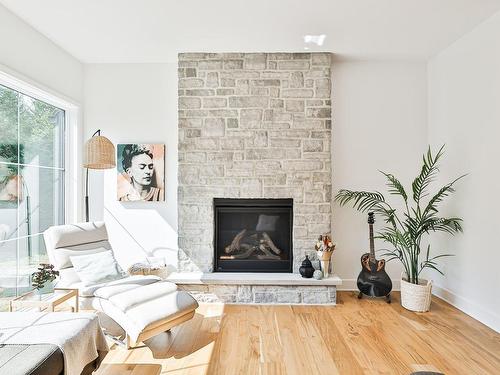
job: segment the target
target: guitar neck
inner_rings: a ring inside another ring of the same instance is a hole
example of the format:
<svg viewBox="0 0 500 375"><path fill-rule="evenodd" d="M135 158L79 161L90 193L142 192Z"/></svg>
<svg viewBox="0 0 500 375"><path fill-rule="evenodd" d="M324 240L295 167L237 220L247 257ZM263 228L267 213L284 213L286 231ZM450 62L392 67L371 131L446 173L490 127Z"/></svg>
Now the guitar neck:
<svg viewBox="0 0 500 375"><path fill-rule="evenodd" d="M369 231L370 249L370 261L375 262L375 254L374 243L374 239L373 224L369 224Z"/></svg>

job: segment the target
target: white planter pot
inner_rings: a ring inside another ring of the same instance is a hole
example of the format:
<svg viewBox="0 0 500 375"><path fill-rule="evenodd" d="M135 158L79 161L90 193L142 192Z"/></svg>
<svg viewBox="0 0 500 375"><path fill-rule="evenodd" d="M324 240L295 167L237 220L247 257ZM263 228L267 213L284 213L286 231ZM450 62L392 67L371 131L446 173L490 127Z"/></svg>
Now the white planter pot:
<svg viewBox="0 0 500 375"><path fill-rule="evenodd" d="M36 293L40 295L53 293L54 291L55 282L53 281L47 281L41 289L36 290Z"/></svg>
<svg viewBox="0 0 500 375"><path fill-rule="evenodd" d="M412 311L419 312L425 312L429 311L431 303L431 298L432 282L430 279L429 281L422 279L419 280L419 284L413 284L408 282L402 273L401 282L401 305L405 308Z"/></svg>

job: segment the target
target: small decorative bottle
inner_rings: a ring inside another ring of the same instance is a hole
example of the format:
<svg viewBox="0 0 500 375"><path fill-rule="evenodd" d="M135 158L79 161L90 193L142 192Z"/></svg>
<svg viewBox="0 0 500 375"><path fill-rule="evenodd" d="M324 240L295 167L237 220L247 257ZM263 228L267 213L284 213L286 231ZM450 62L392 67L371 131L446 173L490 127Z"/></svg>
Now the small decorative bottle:
<svg viewBox="0 0 500 375"><path fill-rule="evenodd" d="M302 265L299 269L299 273L300 273L302 277L306 278L310 278L312 277L315 270L307 254L303 262L302 261Z"/></svg>

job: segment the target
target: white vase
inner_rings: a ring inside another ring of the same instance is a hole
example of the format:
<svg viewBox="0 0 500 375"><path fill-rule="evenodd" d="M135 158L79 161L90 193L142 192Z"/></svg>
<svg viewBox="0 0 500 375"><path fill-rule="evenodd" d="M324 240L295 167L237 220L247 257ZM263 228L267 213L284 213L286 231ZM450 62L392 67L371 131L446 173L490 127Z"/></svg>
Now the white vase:
<svg viewBox="0 0 500 375"><path fill-rule="evenodd" d="M418 312L426 312L430 310L431 301L432 281L428 280L420 279L418 284L414 284L409 282L404 278L405 274L402 274L401 281L401 305L405 308L411 311Z"/></svg>
<svg viewBox="0 0 500 375"><path fill-rule="evenodd" d="M320 266L323 273L323 277L325 278L329 277L330 273L330 262L333 251L317 251L317 256L320 262Z"/></svg>
<svg viewBox="0 0 500 375"><path fill-rule="evenodd" d="M325 278L328 278L330 274L330 260L322 260L320 261L321 265L321 269L323 273L323 277Z"/></svg>

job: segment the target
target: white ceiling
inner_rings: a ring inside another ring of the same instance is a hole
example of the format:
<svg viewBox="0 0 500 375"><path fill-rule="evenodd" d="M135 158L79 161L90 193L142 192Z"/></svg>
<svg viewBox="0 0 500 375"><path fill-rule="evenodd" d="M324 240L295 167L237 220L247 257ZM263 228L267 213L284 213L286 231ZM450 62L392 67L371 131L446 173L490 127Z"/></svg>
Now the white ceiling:
<svg viewBox="0 0 500 375"><path fill-rule="evenodd" d="M303 36L309 34L326 34L324 46L311 48L311 50L331 51L347 58L376 59L428 59L500 9L500 0L42 0L0 0L2 4L78 59L86 63L137 62L159 62L176 61L176 53L185 51L234 52L303 51L305 46Z"/></svg>

